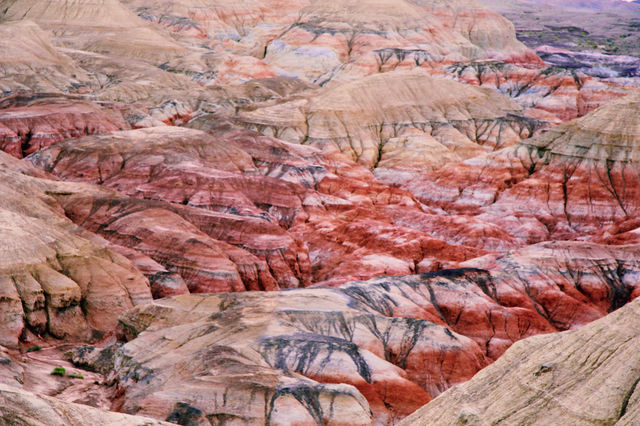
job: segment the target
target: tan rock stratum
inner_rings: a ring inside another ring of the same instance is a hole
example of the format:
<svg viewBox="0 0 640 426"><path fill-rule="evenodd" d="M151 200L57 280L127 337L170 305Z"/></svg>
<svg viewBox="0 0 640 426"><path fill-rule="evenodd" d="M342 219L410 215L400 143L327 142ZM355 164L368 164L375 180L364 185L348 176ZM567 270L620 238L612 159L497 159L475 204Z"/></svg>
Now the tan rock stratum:
<svg viewBox="0 0 640 426"><path fill-rule="evenodd" d="M38 395L0 383L0 423L8 425L25 425L34 426L38 425L57 426L88 424L99 426L133 425L140 426L170 425L171 423L163 422L148 418L104 411L85 405L63 402L55 398Z"/></svg>
<svg viewBox="0 0 640 426"><path fill-rule="evenodd" d="M425 73L413 71L377 74L343 84L338 84L308 100L295 100L239 113L236 119L243 126L296 143L340 150L355 161L374 170L375 175L386 183L400 184L411 180L416 173L438 169L447 163L459 161L513 144L523 138L532 136L540 125L533 120L524 117L521 107L495 91L432 77Z"/></svg>
<svg viewBox="0 0 640 426"><path fill-rule="evenodd" d="M495 424L568 425L582 424L625 425L637 424L640 419L639 358L638 346L640 339L640 303L635 301L604 318L575 331L533 337L515 344L496 362L479 373L467 383L454 387L400 423L404 426L415 425L491 425Z"/></svg>

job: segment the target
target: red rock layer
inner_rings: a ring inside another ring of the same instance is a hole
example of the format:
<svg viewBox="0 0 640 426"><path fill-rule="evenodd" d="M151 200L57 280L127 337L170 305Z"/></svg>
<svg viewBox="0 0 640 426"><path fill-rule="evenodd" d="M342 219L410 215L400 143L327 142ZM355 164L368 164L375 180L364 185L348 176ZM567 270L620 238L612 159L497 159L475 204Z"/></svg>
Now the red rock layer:
<svg viewBox="0 0 640 426"><path fill-rule="evenodd" d="M385 212L389 209L421 215L423 211L409 193L378 183L368 171L336 153L322 153L314 148L292 145L245 130L222 130L212 135L196 130L165 127L117 133L107 136L83 138L56 144L31 156L30 161L64 179L99 183L131 197L147 200L77 200L66 203L67 214L79 223L116 243L144 253L171 271L180 273L193 291L223 291L307 286L312 283L338 284L353 279L363 279L382 274L398 274L434 270L483 254L481 250L445 243L422 232L399 225Z"/></svg>
<svg viewBox="0 0 640 426"><path fill-rule="evenodd" d="M633 229L633 219L640 208L640 182L639 159L640 133L638 125L638 96L630 96L602 107L582 118L551 129L539 136L522 142L518 146L456 164L449 164L440 170L410 184L406 187L426 204L444 209L448 212L473 216L479 221L497 225L524 244L554 239L596 238L602 227L626 222Z"/></svg>
<svg viewBox="0 0 640 426"><path fill-rule="evenodd" d="M640 295L640 247L610 247L588 243L544 243L498 256L487 256L467 262L466 268L402 277L379 277L368 281L348 283L338 288L312 288L262 293L252 292L211 295L188 295L162 300L133 310L121 317L119 333L125 343L101 351L91 348L78 350L74 361L113 373L122 396L119 405L125 411L167 419L184 403L202 417L228 415L261 423L275 417L286 424L306 415L320 422L341 424L327 401L338 401L337 392L342 394L340 414L347 423L372 422L365 413L352 418L353 412L372 410L374 424L393 424L450 387L467 380L498 357L517 340L538 334L577 328L616 309ZM295 395L287 411L273 410L288 395ZM145 376L134 380L136 370Z"/></svg>
<svg viewBox="0 0 640 426"><path fill-rule="evenodd" d="M0 100L0 149L16 157L21 158L59 141L80 136L105 133L125 129L127 125L122 116L104 111L98 106L87 101L59 96L36 95L32 97L16 95L11 97Z"/></svg>

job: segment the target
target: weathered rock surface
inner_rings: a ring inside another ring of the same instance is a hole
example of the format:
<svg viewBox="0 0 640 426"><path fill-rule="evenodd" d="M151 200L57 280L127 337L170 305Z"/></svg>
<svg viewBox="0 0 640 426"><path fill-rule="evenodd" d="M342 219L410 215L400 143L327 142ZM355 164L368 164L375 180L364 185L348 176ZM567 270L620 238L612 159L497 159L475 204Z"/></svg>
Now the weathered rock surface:
<svg viewBox="0 0 640 426"><path fill-rule="evenodd" d="M48 34L43 31L34 23L28 20L23 20L12 22L2 22L0 28L0 90L5 93L29 89L42 92L68 92L87 83L89 78L85 71L76 65L70 57L56 50Z"/></svg>
<svg viewBox="0 0 640 426"><path fill-rule="evenodd" d="M404 277L379 277L366 282L349 283L335 289L319 288L259 293L254 292L178 296L134 309L120 318L118 333L126 343L99 349L92 347L80 348L73 357L75 364L105 372L117 385L121 396L114 404L125 412L167 419L186 410L201 418L236 418L250 423L307 421L334 424L370 424L370 408L376 424L392 424L453 385L464 382L503 353L513 342L536 334L576 328L615 309L640 294L639 246L615 248L583 243L548 243L497 257L481 258L467 263L491 269L470 268Z"/></svg>
<svg viewBox="0 0 640 426"><path fill-rule="evenodd" d="M226 40L221 49L234 54L240 61L243 55L250 55L276 67L315 83L324 84L332 80L359 77L377 72L381 60L388 49L404 52L407 66L477 58L497 58L539 64L539 59L515 39L513 26L501 17L471 1L461 0L447 4L437 1L412 2L408 1L281 1L276 9L269 2L257 1L246 2L241 5L224 1L216 1L205 4L188 0L175 2L140 0L128 0L124 2L142 17L182 36L195 38L219 49L221 44L212 42L217 39Z"/></svg>
<svg viewBox="0 0 640 426"><path fill-rule="evenodd" d="M142 58L160 63L180 53L182 48L169 37L140 18L126 8L117 0L100 0L96 1L86 0L74 1L56 0L46 3L30 0L10 0L1 2L3 20L31 20L45 30L52 30L56 36L58 43L70 48L133 58Z"/></svg>
<svg viewBox="0 0 640 426"><path fill-rule="evenodd" d="M516 39L512 24L472 0L278 0L178 0L0 0L0 91L0 144L0 168L0 346L0 414L14 421L100 424L98 412L66 404L77 402L183 424L394 424L452 386L466 381L499 358L515 342L534 335L577 329L622 307L640 294L640 203L638 95L615 100L640 89L630 60L541 49L551 68ZM635 410L634 390L622 401L617 390L610 399L622 418ZM58 361L70 371L91 367L82 380L48 374ZM97 344L74 352L75 368L59 359L68 344ZM146 421L118 416L103 420L117 425ZM613 418L608 407L592 418ZM536 378L551 374L545 362ZM475 395L500 397L500 389ZM45 349L19 354L37 343ZM628 391L633 383L613 376ZM24 392L60 398L41 400ZM596 396L606 393L596 379ZM619 64L617 78L606 72ZM5 390L6 382L22 390Z"/></svg>
<svg viewBox="0 0 640 426"><path fill-rule="evenodd" d="M124 118L116 113L102 110L99 106L79 98L56 96L20 96L14 95L0 100L0 149L18 158L28 155L56 142L85 135L105 133L128 128Z"/></svg>
<svg viewBox="0 0 640 426"><path fill-rule="evenodd" d="M182 274L191 287L199 291L299 287L319 282L337 284L355 279L366 279L379 274L401 274L433 270L483 254L482 250L447 244L420 231L396 224L386 210L423 214L419 204L406 192L378 183L368 171L335 152L324 153L313 148L289 144L244 130L219 130L212 135L193 129L162 127L87 137L55 144L29 157L32 162L64 179L97 183L113 188L130 197L173 203L164 207L158 203L109 200L65 204L68 214L84 226L114 242L146 254L169 269ZM204 283L192 266L197 265L205 275L218 274L216 283ZM215 125L206 117L193 124L206 128ZM205 265L216 265L215 273Z"/></svg>
<svg viewBox="0 0 640 426"><path fill-rule="evenodd" d="M400 425L442 425L459 424L486 425L499 423L512 424L635 424L639 421L640 407L637 387L640 362L638 348L640 336L640 301L634 301L616 312L581 329L562 333L533 337L517 343L496 362L479 373L470 381L449 390L403 421Z"/></svg>
<svg viewBox="0 0 640 426"><path fill-rule="evenodd" d="M550 129L544 134L522 142L515 146L461 163L451 164L421 180L414 181L406 187L426 204L440 207L448 211L473 215L477 219L496 224L524 243L532 243L553 239L568 239L593 236L603 227L618 221L634 218L639 207L640 191L640 129L638 119L639 102L636 94L607 105L580 119Z"/></svg>
<svg viewBox="0 0 640 426"><path fill-rule="evenodd" d="M524 108L524 114L528 117L556 124L580 117L613 100L638 91L637 79L605 79L595 78L572 66L553 66L553 64L544 68L530 69L499 61L467 61L453 64L445 68L445 75L456 80L464 83L493 89L510 98Z"/></svg>
<svg viewBox="0 0 640 426"><path fill-rule="evenodd" d="M148 281L128 260L100 244L100 239L77 226L65 218L49 192L64 191L64 183L28 175L37 175L42 173L5 154L0 152L0 224L3 244L0 253L0 274L2 297L0 310L1 324L0 343L5 346L16 348L23 333L54 337L59 339L86 340L94 339L111 330L120 314L134 306L151 300Z"/></svg>
<svg viewBox="0 0 640 426"><path fill-rule="evenodd" d="M281 103L241 111L235 120L244 126L292 142L321 147L335 147L359 163L376 170L376 176L395 183L412 178L420 171L437 169L448 162L470 158L484 152L513 144L522 138L530 137L541 124L523 117L521 108L492 90L480 89L450 81L431 77L423 72L395 72L375 75L332 87L309 99Z"/></svg>
<svg viewBox="0 0 640 426"><path fill-rule="evenodd" d="M71 424L90 424L99 426L132 425L148 426L161 425L169 425L171 424L143 417L110 412L83 405L63 402L55 398L38 395L10 386L0 383L0 423L8 425L42 425L63 426Z"/></svg>

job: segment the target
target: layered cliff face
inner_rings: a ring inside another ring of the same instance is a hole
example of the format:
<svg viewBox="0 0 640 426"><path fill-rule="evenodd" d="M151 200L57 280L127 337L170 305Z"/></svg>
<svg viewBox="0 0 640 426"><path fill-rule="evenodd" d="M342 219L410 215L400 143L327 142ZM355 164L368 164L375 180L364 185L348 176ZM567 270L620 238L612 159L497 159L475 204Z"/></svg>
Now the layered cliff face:
<svg viewBox="0 0 640 426"><path fill-rule="evenodd" d="M193 98L209 101L217 97L207 87L242 83L251 79L292 76L323 85L334 80L347 80L379 72L392 56L402 57L395 66L410 68L440 69L443 64L473 59L497 59L537 66L542 64L535 55L516 40L512 25L503 18L471 1L458 1L453 4L437 2L331 2L283 1L276 6L259 0L236 5L225 1L197 2L169 2L142 0L121 2L117 0L42 3L28 0L0 2L1 19L8 22L30 22L35 54L40 62L41 53L51 56L49 63L64 62L68 72L62 73L74 80L52 82L49 75L39 72L30 80L16 83L7 89L28 88L35 90L79 90L97 93L103 99L159 103L163 97L155 93L155 88L162 87L175 99L197 105Z"/></svg>
<svg viewBox="0 0 640 426"><path fill-rule="evenodd" d="M491 270L472 268L403 277L381 277L365 282L348 283L337 289L302 289L283 292L177 296L132 310L120 318L118 332L125 343L103 348L82 347L71 357L76 364L109 373L121 397L114 402L121 411L170 420L181 413L192 413L195 421L206 418L240 419L247 423L273 423L392 424L453 385L464 382L503 353L514 341L537 334L574 328L605 315L639 294L640 266L637 247L614 249L591 244L542 244L495 259L481 259L476 262Z"/></svg>
<svg viewBox="0 0 640 426"><path fill-rule="evenodd" d="M516 344L498 361L476 375L471 381L450 390L399 424L404 425L493 424L497 422L539 424L559 423L574 424L634 424L638 422L638 351L640 302L635 301L607 317L574 331L531 338Z"/></svg>

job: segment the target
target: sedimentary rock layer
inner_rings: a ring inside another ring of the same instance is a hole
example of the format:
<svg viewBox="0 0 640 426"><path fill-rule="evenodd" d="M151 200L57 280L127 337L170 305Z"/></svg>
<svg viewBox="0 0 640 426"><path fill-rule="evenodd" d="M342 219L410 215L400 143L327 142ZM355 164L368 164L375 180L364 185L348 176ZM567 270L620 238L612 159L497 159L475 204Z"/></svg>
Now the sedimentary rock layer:
<svg viewBox="0 0 640 426"><path fill-rule="evenodd" d="M163 207L160 203L99 200L89 209L89 201L64 203L67 213L88 228L117 243L144 252L169 269L182 273L193 288L198 291L298 287L320 282L336 284L353 279L365 279L383 273L402 274L434 270L480 255L485 251L445 243L426 234L395 223L386 211L424 213L409 193L378 183L368 171L335 152L324 153L314 148L289 144L248 131L229 128L210 134L192 129L163 127L81 138L56 144L29 157L30 161L64 179L97 183L117 190L130 197L172 203ZM207 267L215 257L221 261L216 285L204 284L196 271L203 267L206 275L216 274ZM193 124L208 128L215 116ZM241 279L257 272L264 278ZM177 255L182 252L190 253L186 260Z"/></svg>
<svg viewBox="0 0 640 426"><path fill-rule="evenodd" d="M539 64L539 59L516 40L513 27L508 21L473 2L464 0L446 4L438 1L300 1L290 0L279 2L277 8L267 2L257 1L246 2L241 5L223 1L217 1L204 4L187 0L175 2L140 0L126 0L125 3L142 17L184 37L193 37L218 48L220 44L211 42L217 39L225 40L224 48L238 56L237 60L244 60L239 55L250 55L287 72L316 83L324 84L335 79L349 79L377 72L388 49L403 52L405 66L412 67L434 63L479 58L498 58L512 61Z"/></svg>
<svg viewBox="0 0 640 426"><path fill-rule="evenodd" d="M513 236L525 243L532 243L552 239L568 239L596 235L604 225L633 218L640 207L640 130L638 116L640 105L637 95L631 95L605 106L582 118L550 129L542 135L523 141L515 146L461 163L451 164L405 187L428 205L441 207L448 211L471 215L477 219L500 225Z"/></svg>
<svg viewBox="0 0 640 426"><path fill-rule="evenodd" d="M458 62L444 68L444 75L464 83L493 89L510 98L524 109L524 114L528 117L555 124L578 118L611 101L638 90L633 78L625 79L602 79L590 76L572 66L552 66L537 68L526 68L502 61L488 60Z"/></svg>
<svg viewBox="0 0 640 426"><path fill-rule="evenodd" d="M102 349L88 347L79 349L73 357L75 364L111 373L121 395L115 405L126 412L166 419L186 410L198 418L237 418L250 423L307 421L334 424L369 424L372 420L377 424L392 424L453 385L464 382L503 353L513 342L536 334L576 328L619 307L640 294L640 266L637 246L613 249L588 243L548 243L498 257L479 258L468 265L484 266L491 270L470 268L404 277L379 277L366 282L349 283L335 289L319 288L259 293L254 292L177 296L132 310L120 318L118 333L125 343Z"/></svg>
<svg viewBox="0 0 640 426"><path fill-rule="evenodd" d="M4 153L0 153L1 168L0 199L0 231L3 243L0 252L0 275L2 294L0 306L1 327L0 342L4 346L16 348L20 339L32 334L70 340L92 340L111 330L120 314L138 304L149 302L151 298L148 281L128 260L105 247L101 239L75 225L64 216L60 208L49 194L65 190L65 183L46 179L42 173Z"/></svg>
<svg viewBox="0 0 640 426"><path fill-rule="evenodd" d="M558 424L634 424L639 420L640 408L638 390L640 358L637 349L640 337L640 303L635 301L604 318L578 330L529 338L514 345L495 363L479 373L470 381L451 389L405 420L400 425L438 425L461 424L486 425L498 423Z"/></svg>

